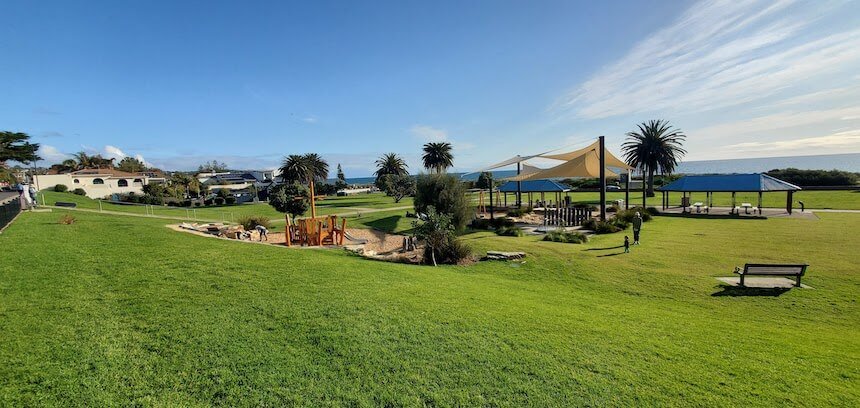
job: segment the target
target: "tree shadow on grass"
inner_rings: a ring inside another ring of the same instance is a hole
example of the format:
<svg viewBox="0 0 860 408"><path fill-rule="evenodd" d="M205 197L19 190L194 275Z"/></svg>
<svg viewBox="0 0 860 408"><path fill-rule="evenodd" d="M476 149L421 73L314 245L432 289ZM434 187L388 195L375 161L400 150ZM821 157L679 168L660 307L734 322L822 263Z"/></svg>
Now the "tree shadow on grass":
<svg viewBox="0 0 860 408"><path fill-rule="evenodd" d="M710 295L716 297L728 296L733 297L752 296L777 297L791 290L791 288L777 287L770 288L746 287L723 285L718 285L721 290Z"/></svg>
<svg viewBox="0 0 860 408"><path fill-rule="evenodd" d="M607 257L620 255L625 253L622 251L622 252L611 253L609 254L599 255L596 257Z"/></svg>
<svg viewBox="0 0 860 408"><path fill-rule="evenodd" d="M363 223L371 228L390 233L396 230L398 223L402 216L398 215L394 215Z"/></svg>

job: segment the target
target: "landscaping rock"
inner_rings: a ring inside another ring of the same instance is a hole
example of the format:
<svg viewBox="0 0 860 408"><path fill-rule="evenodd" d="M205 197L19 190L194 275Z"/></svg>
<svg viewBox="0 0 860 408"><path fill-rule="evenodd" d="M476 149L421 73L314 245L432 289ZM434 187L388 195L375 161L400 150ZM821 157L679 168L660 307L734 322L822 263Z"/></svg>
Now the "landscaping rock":
<svg viewBox="0 0 860 408"><path fill-rule="evenodd" d="M491 251L487 251L487 255L482 260L518 260L523 258L527 255L523 252L511 252Z"/></svg>

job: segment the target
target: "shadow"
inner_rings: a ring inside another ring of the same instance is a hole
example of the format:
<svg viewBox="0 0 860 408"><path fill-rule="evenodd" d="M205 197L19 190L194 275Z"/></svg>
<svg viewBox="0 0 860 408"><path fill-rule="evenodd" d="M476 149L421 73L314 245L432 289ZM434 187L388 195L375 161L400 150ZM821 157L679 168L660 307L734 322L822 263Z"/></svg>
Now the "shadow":
<svg viewBox="0 0 860 408"><path fill-rule="evenodd" d="M720 285L721 290L710 295L716 297L728 296L732 297L747 296L754 296L777 297L793 288L785 288L779 287L769 288L747 287Z"/></svg>
<svg viewBox="0 0 860 408"><path fill-rule="evenodd" d="M617 246L608 247L598 248L590 248L583 250L586 251L591 251L608 250L622 248L625 246L623 245L619 245Z"/></svg>
<svg viewBox="0 0 860 408"><path fill-rule="evenodd" d="M386 232L393 232L397 228L398 222L403 216L398 215L394 215L363 223L371 228Z"/></svg>
<svg viewBox="0 0 860 408"><path fill-rule="evenodd" d="M660 212L659 217L689 218L708 219L718 220L721 219L733 219L756 220L767 220L766 216L755 215L751 214L747 215L714 214L700 213L702 214L692 213L676 213Z"/></svg>
<svg viewBox="0 0 860 408"><path fill-rule="evenodd" d="M625 253L622 251L622 252L611 253L609 254L599 255L596 257L607 257L620 255Z"/></svg>

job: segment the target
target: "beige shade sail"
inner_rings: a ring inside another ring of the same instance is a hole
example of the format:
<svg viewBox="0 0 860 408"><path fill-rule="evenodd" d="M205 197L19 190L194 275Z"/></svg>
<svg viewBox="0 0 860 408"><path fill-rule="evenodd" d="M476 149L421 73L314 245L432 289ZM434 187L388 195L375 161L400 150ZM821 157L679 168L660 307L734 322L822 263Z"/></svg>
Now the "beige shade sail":
<svg viewBox="0 0 860 408"><path fill-rule="evenodd" d="M583 152L584 153L554 167L536 172L525 174L510 178L510 180L519 181L544 179L576 177L587 177L591 178L600 177L600 160L596 150ZM618 174L606 168L606 177L616 177Z"/></svg>
<svg viewBox="0 0 860 408"><path fill-rule="evenodd" d="M505 178L502 180L515 181L521 181L525 177L532 174L543 171L543 169L523 163L520 174L513 176Z"/></svg>
<svg viewBox="0 0 860 408"><path fill-rule="evenodd" d="M540 157L566 161L570 161L576 158L587 154L591 152L595 153L593 158L599 160L596 154L599 150L599 141L597 141L592 144L584 148L572 152L557 154L546 154L540 155ZM604 149L605 161L606 166L628 170L632 170L634 168L623 161L619 159L608 151L609 150ZM585 176L588 177L599 177L599 175L595 175L593 176Z"/></svg>
<svg viewBox="0 0 860 408"><path fill-rule="evenodd" d="M538 156L539 155L522 156L518 155L511 158L484 168L478 171L479 172L487 171L515 164L520 163L524 161Z"/></svg>

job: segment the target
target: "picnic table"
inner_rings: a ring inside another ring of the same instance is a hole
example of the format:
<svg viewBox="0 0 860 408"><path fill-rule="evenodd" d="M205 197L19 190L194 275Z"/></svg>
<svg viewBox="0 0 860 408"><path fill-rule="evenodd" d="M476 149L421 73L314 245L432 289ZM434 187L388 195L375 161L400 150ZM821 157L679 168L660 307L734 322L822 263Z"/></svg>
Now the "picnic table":
<svg viewBox="0 0 860 408"><path fill-rule="evenodd" d="M701 208L704 204L701 202L696 202L691 205L694 206L695 206L697 210L697 213L699 213L701 212Z"/></svg>

